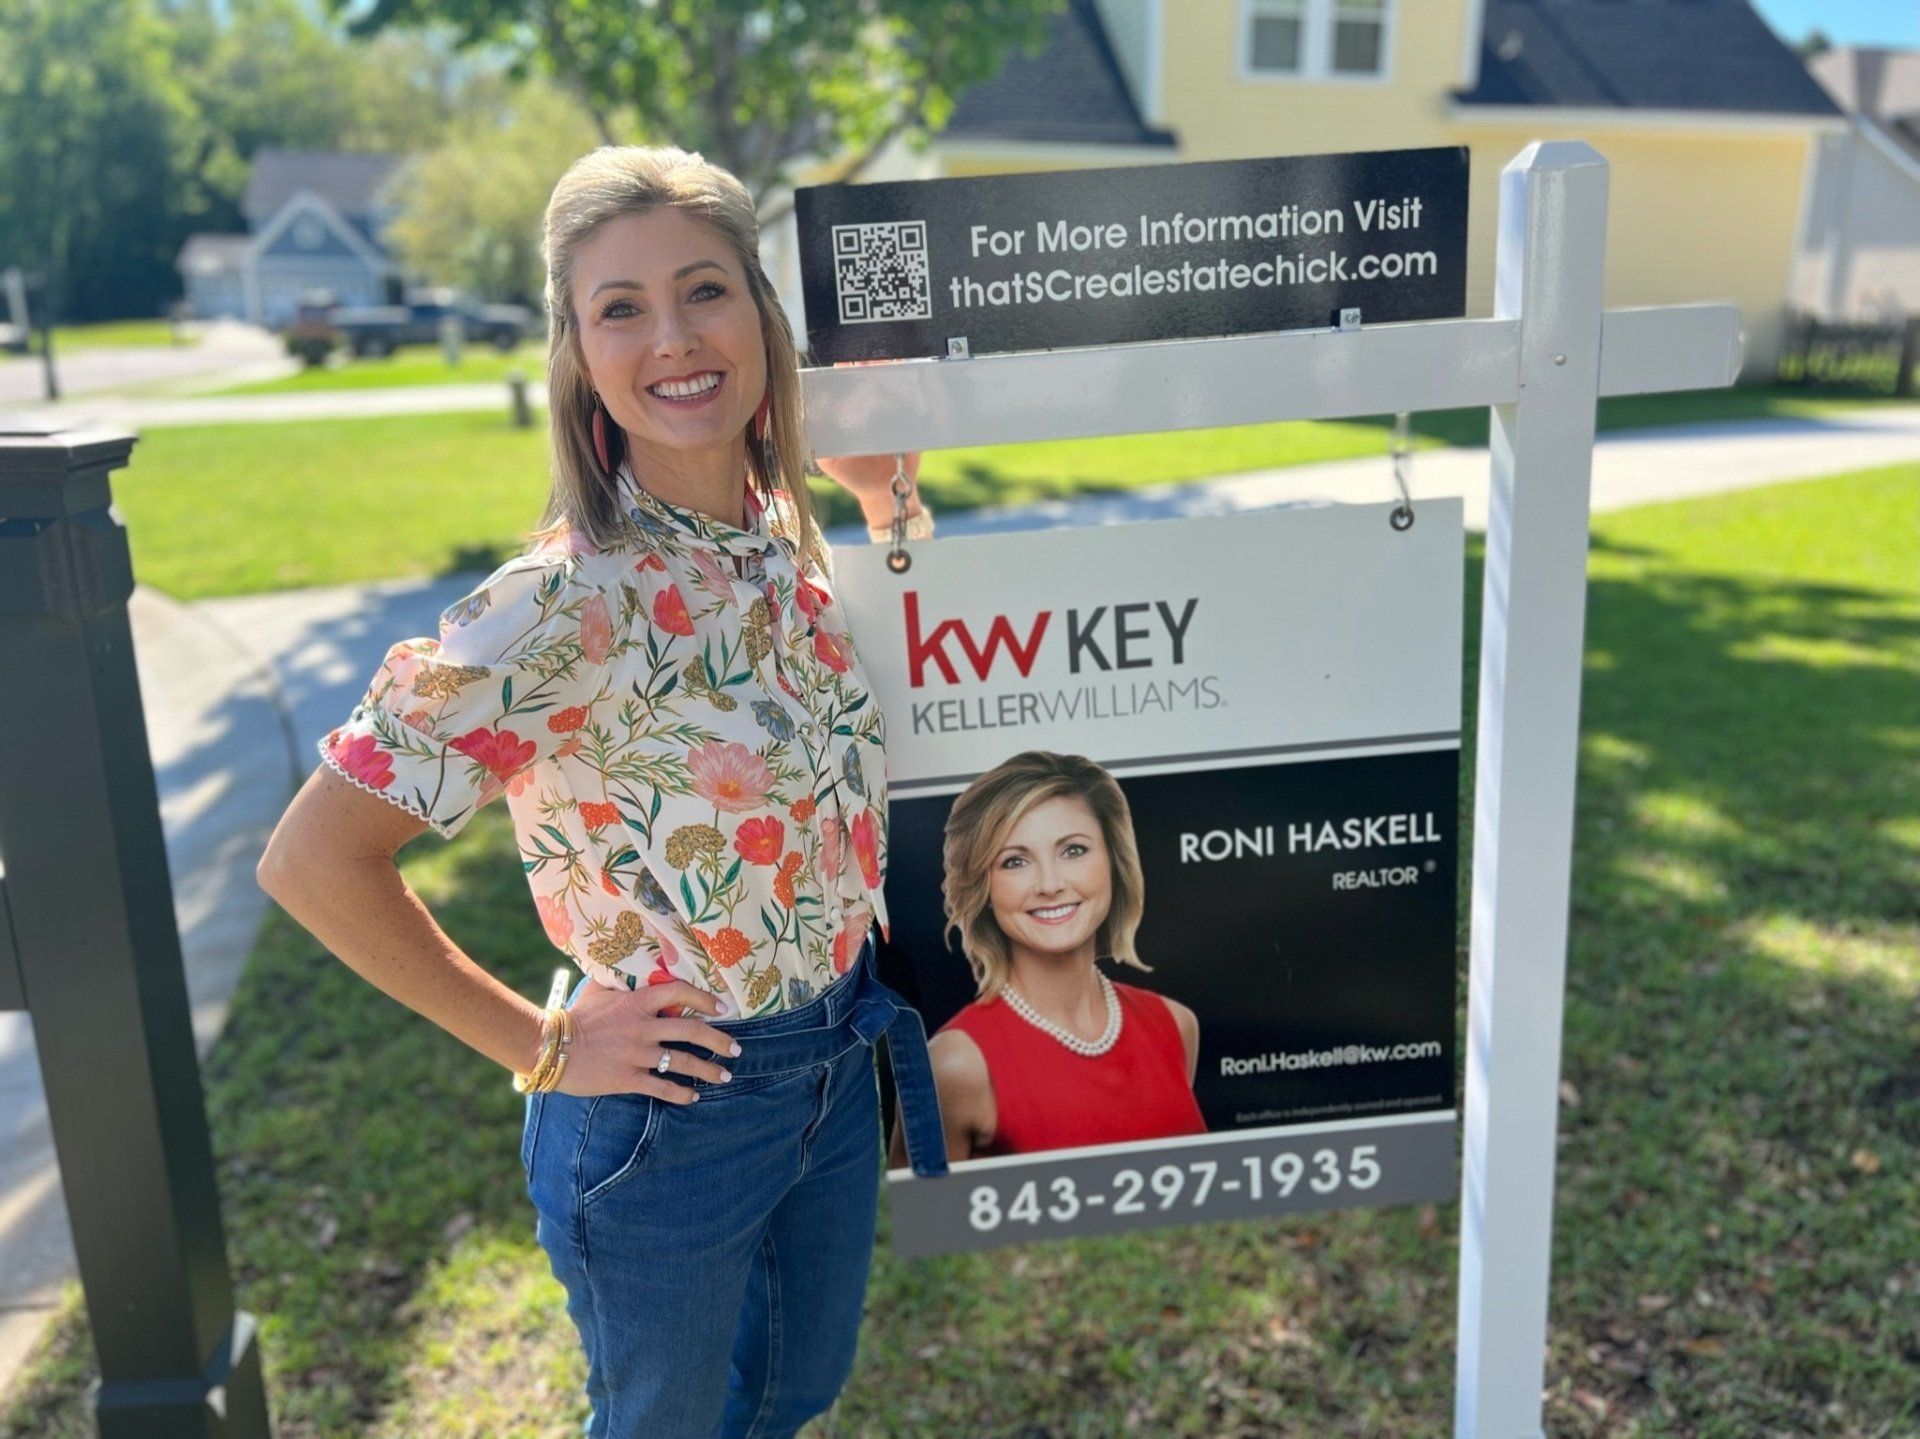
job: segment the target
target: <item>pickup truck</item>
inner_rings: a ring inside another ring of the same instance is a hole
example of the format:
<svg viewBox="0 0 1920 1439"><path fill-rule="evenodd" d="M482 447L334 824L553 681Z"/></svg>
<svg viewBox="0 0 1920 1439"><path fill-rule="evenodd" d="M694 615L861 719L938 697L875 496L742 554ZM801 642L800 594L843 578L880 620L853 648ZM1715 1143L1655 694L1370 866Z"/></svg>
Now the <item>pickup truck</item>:
<svg viewBox="0 0 1920 1439"><path fill-rule="evenodd" d="M327 320L356 357L383 356L403 345L438 343L444 322L457 319L466 342L491 344L503 352L511 351L536 328L532 310L520 305L484 304L462 297L442 293L410 297L405 305L346 307L334 309Z"/></svg>

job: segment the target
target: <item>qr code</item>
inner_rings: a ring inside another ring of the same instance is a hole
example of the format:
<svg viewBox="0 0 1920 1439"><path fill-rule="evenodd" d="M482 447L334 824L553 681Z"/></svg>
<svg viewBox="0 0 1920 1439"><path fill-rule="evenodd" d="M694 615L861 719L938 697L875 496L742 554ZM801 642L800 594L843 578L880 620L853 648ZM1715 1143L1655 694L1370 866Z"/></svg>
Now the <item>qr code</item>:
<svg viewBox="0 0 1920 1439"><path fill-rule="evenodd" d="M837 225L831 227L840 324L931 319L931 294L925 222L918 220Z"/></svg>

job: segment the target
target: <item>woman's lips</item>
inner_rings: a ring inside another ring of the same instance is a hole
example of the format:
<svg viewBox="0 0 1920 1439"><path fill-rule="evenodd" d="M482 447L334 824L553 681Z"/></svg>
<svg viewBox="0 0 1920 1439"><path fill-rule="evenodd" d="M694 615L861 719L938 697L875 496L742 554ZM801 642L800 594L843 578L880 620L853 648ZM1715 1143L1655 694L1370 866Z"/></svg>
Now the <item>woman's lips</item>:
<svg viewBox="0 0 1920 1439"><path fill-rule="evenodd" d="M705 406L717 398L724 388L726 376L721 373L719 381L712 388L697 396L683 398L661 395L650 389L646 391L651 398L671 408L686 410L695 410Z"/></svg>
<svg viewBox="0 0 1920 1439"><path fill-rule="evenodd" d="M1059 910L1059 913L1050 916L1040 910L1027 910L1028 917L1038 923L1049 925L1062 924L1074 918L1080 906L1079 901L1063 906L1045 906L1044 910Z"/></svg>

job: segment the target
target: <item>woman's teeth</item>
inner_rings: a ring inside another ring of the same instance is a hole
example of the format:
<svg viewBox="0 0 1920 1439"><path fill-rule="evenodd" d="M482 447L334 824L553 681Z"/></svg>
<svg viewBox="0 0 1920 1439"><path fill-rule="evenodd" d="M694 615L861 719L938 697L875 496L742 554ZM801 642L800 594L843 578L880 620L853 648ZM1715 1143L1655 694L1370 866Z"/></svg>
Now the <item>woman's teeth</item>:
<svg viewBox="0 0 1920 1439"><path fill-rule="evenodd" d="M648 387L649 392L662 399L679 399L696 398L716 388L721 382L721 375L710 372L689 381L664 382Z"/></svg>
<svg viewBox="0 0 1920 1439"><path fill-rule="evenodd" d="M1073 914L1078 909L1078 902L1029 911L1032 917L1043 922L1057 922Z"/></svg>

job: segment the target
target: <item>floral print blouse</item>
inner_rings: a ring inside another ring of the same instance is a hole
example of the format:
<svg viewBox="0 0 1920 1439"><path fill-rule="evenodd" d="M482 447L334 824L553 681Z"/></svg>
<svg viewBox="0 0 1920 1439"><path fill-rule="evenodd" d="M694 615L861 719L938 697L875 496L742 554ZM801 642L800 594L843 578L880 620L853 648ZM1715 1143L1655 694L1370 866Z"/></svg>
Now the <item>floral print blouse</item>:
<svg viewBox="0 0 1920 1439"><path fill-rule="evenodd" d="M482 806L504 793L532 897L549 940L603 986L630 988L677 979L732 998L738 1015L761 1016L803 1004L851 966L875 921L885 928L886 774L883 724L823 569L800 573L784 505L767 514L749 493L745 530L652 497L621 470L622 539L603 551L578 542L511 559L440 617L439 636L394 643L350 717L318 743L326 764L453 837Z"/></svg>

